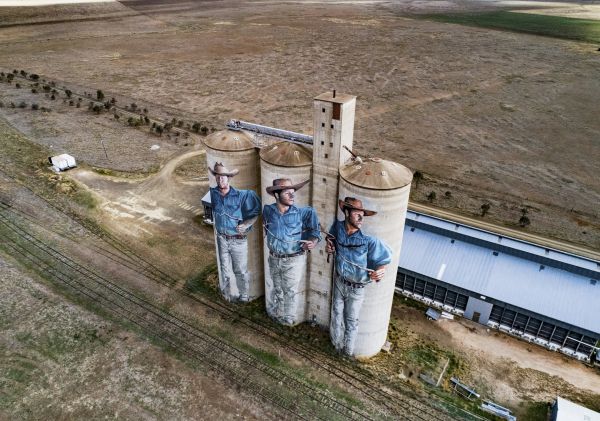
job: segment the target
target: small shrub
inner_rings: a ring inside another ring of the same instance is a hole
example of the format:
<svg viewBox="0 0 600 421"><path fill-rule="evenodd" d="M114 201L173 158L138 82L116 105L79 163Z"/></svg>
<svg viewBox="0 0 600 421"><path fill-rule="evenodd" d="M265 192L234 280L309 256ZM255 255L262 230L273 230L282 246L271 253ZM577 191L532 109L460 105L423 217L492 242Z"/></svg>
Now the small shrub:
<svg viewBox="0 0 600 421"><path fill-rule="evenodd" d="M97 99L100 101L102 101L104 98L104 94L102 90L97 90L96 95Z"/></svg>
<svg viewBox="0 0 600 421"><path fill-rule="evenodd" d="M197 133L199 132L201 125L199 122L194 122L192 126L191 127L194 132Z"/></svg>
<svg viewBox="0 0 600 421"><path fill-rule="evenodd" d="M20 89L18 88L22 88L21 87L20 83L16 83L15 86L15 88Z"/></svg>
<svg viewBox="0 0 600 421"><path fill-rule="evenodd" d="M10 104L10 108L16 108L16 106L14 102L11 102Z"/></svg>
<svg viewBox="0 0 600 421"><path fill-rule="evenodd" d="M20 71L21 76L26 77L27 77L27 72L23 70Z"/></svg>
<svg viewBox="0 0 600 421"><path fill-rule="evenodd" d="M29 76L31 80L35 81L39 80L39 75L35 74L30 74L30 76Z"/></svg>
<svg viewBox="0 0 600 421"><path fill-rule="evenodd" d="M432 191L427 195L427 198L429 202L433 202L436 198L436 192Z"/></svg>
<svg viewBox="0 0 600 421"><path fill-rule="evenodd" d="M121 119L120 118L119 114L115 113L114 116L115 119L117 120Z"/></svg>
<svg viewBox="0 0 600 421"><path fill-rule="evenodd" d="M488 212L490 208L490 204L489 203L485 203L480 206L481 211L481 216L484 217Z"/></svg>
<svg viewBox="0 0 600 421"><path fill-rule="evenodd" d="M46 92L50 92L52 89L49 85L45 84L44 86L43 84L43 90Z"/></svg>
<svg viewBox="0 0 600 421"><path fill-rule="evenodd" d="M200 131L202 135L206 135L207 134L209 130L208 127L204 126L203 125L200 129Z"/></svg>
<svg viewBox="0 0 600 421"><path fill-rule="evenodd" d="M19 108L23 109L27 107L27 104L23 101L19 103Z"/></svg>
<svg viewBox="0 0 600 421"><path fill-rule="evenodd" d="M0 108L3 108L4 106L4 104L1 100L0 102Z"/></svg>
<svg viewBox="0 0 600 421"><path fill-rule="evenodd" d="M99 105L95 105L92 107L92 111L96 113L96 114L100 114L100 113L102 109Z"/></svg>
<svg viewBox="0 0 600 421"><path fill-rule="evenodd" d="M76 104L76 108L80 108L81 105L80 104L82 103L78 102Z"/></svg>
<svg viewBox="0 0 600 421"><path fill-rule="evenodd" d="M55 94L52 94L50 97L51 100L55 100L56 99Z"/></svg>
<svg viewBox="0 0 600 421"><path fill-rule="evenodd" d="M110 104L115 104L117 102L115 98L113 96L110 101L112 103Z"/></svg>
<svg viewBox="0 0 600 421"><path fill-rule="evenodd" d="M144 116L144 120L145 124L149 124L150 122L150 120L148 116Z"/></svg>
<svg viewBox="0 0 600 421"><path fill-rule="evenodd" d="M35 94L38 93L37 89L36 88L32 88L31 91L31 92Z"/></svg>
<svg viewBox="0 0 600 421"><path fill-rule="evenodd" d="M69 101L69 106L72 106L76 103L72 100Z"/></svg>
<svg viewBox="0 0 600 421"><path fill-rule="evenodd" d="M130 107L131 109L135 111L137 109L137 105L136 103L132 103Z"/></svg>
<svg viewBox="0 0 600 421"><path fill-rule="evenodd" d="M530 220L527 216L524 215L523 214L519 220L519 224L521 227L525 227L529 225L530 225L531 221Z"/></svg>
<svg viewBox="0 0 600 421"><path fill-rule="evenodd" d="M446 191L444 195L446 199L450 199L452 197L452 193L450 191Z"/></svg>
<svg viewBox="0 0 600 421"><path fill-rule="evenodd" d="M32 103L31 108L33 110L39 110L39 105L36 103Z"/></svg>
<svg viewBox="0 0 600 421"><path fill-rule="evenodd" d="M65 96L66 94L67 98L71 98L72 96L72 91L68 89L65 90Z"/></svg>

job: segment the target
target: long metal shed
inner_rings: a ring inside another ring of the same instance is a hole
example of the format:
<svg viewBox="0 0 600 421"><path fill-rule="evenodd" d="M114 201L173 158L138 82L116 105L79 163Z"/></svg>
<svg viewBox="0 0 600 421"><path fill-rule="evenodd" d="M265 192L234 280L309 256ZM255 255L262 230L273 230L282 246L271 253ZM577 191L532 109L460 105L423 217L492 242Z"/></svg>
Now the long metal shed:
<svg viewBox="0 0 600 421"><path fill-rule="evenodd" d="M397 288L405 294L465 317L584 360L589 359L595 345L600 338L600 320L596 308L600 300L600 263L592 260L445 220L409 210L404 231L404 241L398 271Z"/></svg>

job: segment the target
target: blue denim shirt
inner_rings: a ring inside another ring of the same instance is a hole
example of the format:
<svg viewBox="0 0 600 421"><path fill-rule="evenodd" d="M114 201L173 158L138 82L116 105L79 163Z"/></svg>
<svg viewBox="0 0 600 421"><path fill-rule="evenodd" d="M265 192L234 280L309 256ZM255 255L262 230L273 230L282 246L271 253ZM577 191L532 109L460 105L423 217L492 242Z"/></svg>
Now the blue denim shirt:
<svg viewBox="0 0 600 421"><path fill-rule="evenodd" d="M369 275L367 271L351 264L346 261L349 261L359 266L374 270L380 266L389 264L391 261L392 253L389 247L379 239L364 234L359 230L351 235L347 234L345 228L345 221L336 220L330 230L330 234L336 238L334 242L336 250L335 266L338 274L350 282L364 284L369 282Z"/></svg>
<svg viewBox="0 0 600 421"><path fill-rule="evenodd" d="M313 207L306 207L298 208L293 205L283 214L280 213L275 203L270 205L265 205L263 209L263 219L266 229L267 246L272 251L279 254L292 254L301 251L302 244L297 240L321 239L318 217Z"/></svg>
<svg viewBox="0 0 600 421"><path fill-rule="evenodd" d="M210 190L214 222L217 233L231 235L235 235L239 234L236 230L237 225L243 221L258 216L260 212L261 201L257 194L252 190L238 190L231 187L228 193L224 196L221 195L218 188L212 187Z"/></svg>

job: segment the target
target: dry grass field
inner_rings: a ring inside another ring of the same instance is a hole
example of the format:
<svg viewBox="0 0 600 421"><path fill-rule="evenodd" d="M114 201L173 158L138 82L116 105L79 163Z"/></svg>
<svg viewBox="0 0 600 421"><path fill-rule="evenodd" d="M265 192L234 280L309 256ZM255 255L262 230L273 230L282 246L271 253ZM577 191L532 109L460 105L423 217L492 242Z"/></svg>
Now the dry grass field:
<svg viewBox="0 0 600 421"><path fill-rule="evenodd" d="M424 178L413 185L412 199L479 219L482 203L491 204L483 220L562 240L596 251L600 250L600 124L597 113L600 90L600 53L595 43L435 21L432 14L452 22L457 17L446 13L512 11L504 2L338 1L133 1L0 9L0 72L24 71L41 75L36 94L30 80L0 81L0 170L47 197L56 196L60 208L69 209L122 239L128 246L180 280L176 289L197 279L214 259L211 230L199 224L200 196L207 190L201 135L155 134L148 125L128 128L124 112L117 121L112 112L87 110L98 89L123 108L133 103L153 118L220 129L228 119L235 118L312 134L311 98L331 88L358 96L354 146L359 153L393 159L421 172ZM50 281L0 254L2 300L0 314L2 364L0 370L0 418L116 416L131 419L277 418L275 408L256 406L254 400L217 375L217 381L178 355L173 355L125 326L59 290ZM358 366L398 392L408 382L418 394L429 393L416 377L449 358L452 373L516 412L520 419L543 419L546 403L558 393L599 410L600 375L584 365L465 322L430 323L411 303L396 300L390 334L394 349ZM277 345L254 337L241 326L213 315L119 266L104 261L105 272L168 309L174 309L209 326L218 326L262 356L347 393L354 393L290 353L277 354ZM4 175L0 179L0 198L26 208L49 227L72 230L73 222L52 219L56 214ZM525 2L522 6L529 13L543 7L549 15L579 15L596 20L594 5ZM75 155L81 167L62 176L52 175L44 163L46 155L65 151ZM325 334L304 326L284 336L332 353ZM80 260L101 266L87 235L64 248ZM84 96L80 108L69 104L64 88ZM39 313L2 311L18 307L20 302L40 309ZM52 81L58 91L53 99L39 87ZM532 224L522 229L517 223L525 208ZM441 398L457 403L445 383ZM264 317L259 308L248 307L243 314ZM42 230L53 245L61 242ZM52 111L31 110L33 103ZM237 398L248 404L236 407Z"/></svg>

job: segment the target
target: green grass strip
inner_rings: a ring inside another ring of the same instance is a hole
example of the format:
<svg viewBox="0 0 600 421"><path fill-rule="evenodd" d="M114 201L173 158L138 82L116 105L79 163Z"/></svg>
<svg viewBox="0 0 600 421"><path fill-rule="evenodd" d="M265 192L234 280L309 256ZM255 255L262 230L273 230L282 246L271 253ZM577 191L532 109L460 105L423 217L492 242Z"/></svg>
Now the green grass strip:
<svg viewBox="0 0 600 421"><path fill-rule="evenodd" d="M425 19L448 23L452 23L480 27L506 30L553 37L557 38L575 40L600 44L600 21L525 13L502 11L495 12L460 14L435 14L423 15Z"/></svg>

